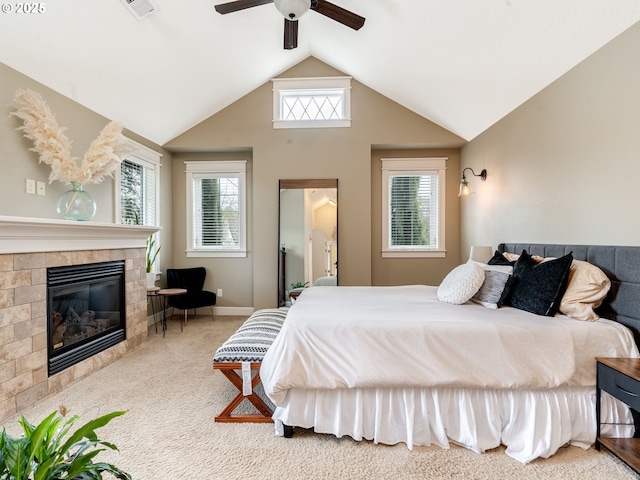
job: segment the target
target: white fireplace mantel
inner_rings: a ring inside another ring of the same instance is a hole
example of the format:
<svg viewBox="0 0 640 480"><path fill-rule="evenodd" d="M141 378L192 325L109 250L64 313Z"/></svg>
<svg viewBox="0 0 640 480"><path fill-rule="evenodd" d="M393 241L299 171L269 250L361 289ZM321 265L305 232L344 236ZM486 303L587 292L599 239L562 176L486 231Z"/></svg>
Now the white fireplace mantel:
<svg viewBox="0 0 640 480"><path fill-rule="evenodd" d="M4 216L0 216L0 254L88 250L136 248L146 248L146 238L160 229L156 227L135 225L125 225L38 218Z"/></svg>

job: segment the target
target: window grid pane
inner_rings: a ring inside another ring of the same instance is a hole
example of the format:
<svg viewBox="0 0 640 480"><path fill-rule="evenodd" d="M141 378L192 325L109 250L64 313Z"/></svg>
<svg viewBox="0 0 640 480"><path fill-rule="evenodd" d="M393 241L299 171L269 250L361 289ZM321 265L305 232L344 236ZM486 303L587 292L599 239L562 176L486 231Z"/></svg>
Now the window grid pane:
<svg viewBox="0 0 640 480"><path fill-rule="evenodd" d="M312 120L339 120L344 118L343 99L343 93L320 94L296 93L283 93L281 99L281 120L293 121Z"/></svg>
<svg viewBox="0 0 640 480"><path fill-rule="evenodd" d="M388 184L389 194L389 247L400 249L427 247L437 247L438 233L438 175L390 175Z"/></svg>
<svg viewBox="0 0 640 480"><path fill-rule="evenodd" d="M239 229L240 225L240 210L239 206L240 198L239 177L209 176L207 177L194 179L194 234L196 247L204 247L234 249L240 249Z"/></svg>

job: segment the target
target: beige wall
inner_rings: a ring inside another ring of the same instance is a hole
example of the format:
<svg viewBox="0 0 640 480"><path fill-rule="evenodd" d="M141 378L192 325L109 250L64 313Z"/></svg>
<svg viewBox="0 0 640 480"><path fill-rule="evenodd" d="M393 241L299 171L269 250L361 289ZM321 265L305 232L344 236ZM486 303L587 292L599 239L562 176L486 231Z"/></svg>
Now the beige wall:
<svg viewBox="0 0 640 480"><path fill-rule="evenodd" d="M372 178L371 190L372 210L372 252L380 252L382 247L382 181L381 158L392 158L443 157L448 158L447 165L445 191L446 198L445 225L445 247L447 252L445 258L409 258L403 259L383 258L378 254L372 255L372 284L377 285L423 284L430 285L438 285L442 280L459 262L460 253L459 248L460 227L459 214L459 200L457 196L459 187L459 149L434 149L420 150L373 150L371 164Z"/></svg>
<svg viewBox="0 0 640 480"><path fill-rule="evenodd" d="M502 241L595 244L634 245L640 244L640 224L637 217L640 193L637 183L640 176L640 57L637 52L640 41L640 23L604 47L466 146L462 153L462 166L489 170L486 183L471 180L478 193L464 199L461 205L462 251L465 261L471 244L494 245Z"/></svg>
<svg viewBox="0 0 640 480"><path fill-rule="evenodd" d="M49 105L55 115L59 125L67 128L65 133L72 142L72 155L81 158L102 129L110 120L59 94L26 76L0 63L0 189L2 196L0 203L0 215L42 218L59 218L56 212L56 204L58 199L69 187L58 181L48 184L48 177L51 170L48 165L39 163L38 155L28 150L33 146L32 142L24 138L20 131L15 130L22 124L18 118L9 116L13 109L11 105L14 94L18 88L31 89L39 93ZM168 264L172 250L170 168L170 154L159 146L125 130L125 135L162 154L161 182L162 200L160 213L163 230L161 234L162 249L160 261L163 270ZM114 186L112 178L106 178L101 184L87 184L85 188L94 198L97 205L97 212L92 222L114 223ZM45 196L26 194L25 183L27 178L45 182Z"/></svg>
<svg viewBox="0 0 640 480"><path fill-rule="evenodd" d="M207 270L207 275L205 281L205 289L215 292L219 289L223 289L223 297L216 300L216 307L251 307L253 303L253 252L256 239L249 235L247 239L247 248L250 253L247 258L187 258L185 253L186 247L186 190L185 161L212 160L247 160L246 182L248 187L247 192L247 224L252 225L254 221L252 202L253 194L251 187L253 181L252 154L250 150L223 153L176 153L173 157L172 181L173 201L173 238L172 267L181 268L204 266ZM272 288L274 298L278 298L275 281Z"/></svg>
<svg viewBox="0 0 640 480"><path fill-rule="evenodd" d="M215 152L222 157L240 150L252 152L252 225L249 259L252 266L253 307L258 308L275 306L277 302L277 266L278 180L301 178L339 178L339 282L343 285L370 285L373 281L372 267L381 252L372 250L372 148L419 148L426 155L431 148L457 148L464 143L460 138L353 80L351 95L352 128L302 129L272 129L272 86L270 81L223 110L168 143L165 147L175 152L174 181L175 192L174 217L176 231L180 231L179 217L185 211L184 198L177 190L184 181L184 169L179 165L183 152ZM284 73L281 77L331 76L343 74L314 58L309 58ZM243 261L234 260L227 262L214 259L202 259L221 278L217 288L224 286L227 299L226 276ZM234 290L228 293L240 305L252 286L244 285L242 297ZM188 263L176 239L174 263ZM458 229L454 220L450 239L457 253ZM413 265L402 266L408 277L417 278L421 275L413 271ZM458 262L458 255L453 253L452 265ZM415 268L424 273L425 266L420 264ZM457 211L457 204L451 208Z"/></svg>

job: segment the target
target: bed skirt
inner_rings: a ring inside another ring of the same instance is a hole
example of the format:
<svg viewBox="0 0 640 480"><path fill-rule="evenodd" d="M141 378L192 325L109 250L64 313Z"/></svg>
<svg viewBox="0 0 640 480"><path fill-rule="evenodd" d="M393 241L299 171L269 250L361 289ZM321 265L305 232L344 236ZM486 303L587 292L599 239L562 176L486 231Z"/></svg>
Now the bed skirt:
<svg viewBox="0 0 640 480"><path fill-rule="evenodd" d="M533 390L488 390L465 388L395 388L316 390L289 390L284 405L276 408L273 417L276 427L276 435L283 435L283 424L310 429L318 433L332 434L338 437L347 436L359 441L364 439L391 445L404 442L408 447L436 445L449 449L449 441L479 453L504 445L509 456L525 464L539 457L548 458L564 445L569 444L587 449L596 441L595 391L594 387L567 387L543 391ZM633 418L627 406L603 392L601 435L611 437L632 437L634 433Z"/></svg>

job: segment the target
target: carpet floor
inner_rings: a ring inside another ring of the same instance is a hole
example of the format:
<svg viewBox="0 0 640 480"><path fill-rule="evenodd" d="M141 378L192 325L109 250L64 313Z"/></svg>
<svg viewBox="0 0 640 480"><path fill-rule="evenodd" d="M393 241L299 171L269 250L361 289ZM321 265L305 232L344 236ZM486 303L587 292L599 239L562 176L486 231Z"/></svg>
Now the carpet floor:
<svg viewBox="0 0 640 480"><path fill-rule="evenodd" d="M571 447L563 448L549 459L538 459L525 466L506 455L501 447L480 455L454 445L447 451L436 446L407 449L404 444L388 446L296 430L293 439L275 437L273 424L233 424L215 423L214 418L235 395L235 389L220 372L212 370L211 361L216 349L239 327L246 317L191 317L182 333L177 320L170 321L166 339L151 326L148 343L100 371L70 385L62 392L47 398L22 413L33 424L64 404L71 414L81 415L80 423L115 410L127 410L126 414L98 430L99 437L118 446L120 452L104 452L97 460L110 461L131 474L134 480L175 480L328 479L492 479L572 479L589 480L638 478L632 470L608 453ZM20 430L15 417L6 423L7 432L15 434Z"/></svg>

